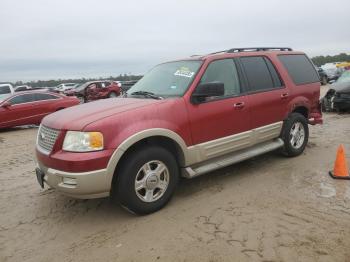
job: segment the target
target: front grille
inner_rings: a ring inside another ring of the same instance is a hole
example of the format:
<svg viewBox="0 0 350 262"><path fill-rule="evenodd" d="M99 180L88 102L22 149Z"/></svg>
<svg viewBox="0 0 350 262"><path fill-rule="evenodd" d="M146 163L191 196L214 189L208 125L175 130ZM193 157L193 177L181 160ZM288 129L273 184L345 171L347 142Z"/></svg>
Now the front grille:
<svg viewBox="0 0 350 262"><path fill-rule="evenodd" d="M39 149L41 149L46 152L44 153L49 153L51 152L59 134L60 130L54 129L41 125L39 130L38 133L38 137L37 141Z"/></svg>

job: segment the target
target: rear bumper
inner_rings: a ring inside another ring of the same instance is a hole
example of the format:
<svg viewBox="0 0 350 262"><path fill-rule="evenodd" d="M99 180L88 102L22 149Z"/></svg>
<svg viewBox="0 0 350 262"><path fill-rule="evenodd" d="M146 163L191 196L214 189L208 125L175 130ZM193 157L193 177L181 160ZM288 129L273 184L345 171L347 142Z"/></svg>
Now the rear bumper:
<svg viewBox="0 0 350 262"><path fill-rule="evenodd" d="M46 167L42 162L38 161L37 166L44 174L44 183L66 195L76 198L87 199L93 198L97 198L109 196L110 190L110 181L108 177L107 169L104 169L86 172L82 172L78 173L61 171L51 168Z"/></svg>
<svg viewBox="0 0 350 262"><path fill-rule="evenodd" d="M323 122L322 113L311 113L309 117L308 122L310 125L323 124Z"/></svg>

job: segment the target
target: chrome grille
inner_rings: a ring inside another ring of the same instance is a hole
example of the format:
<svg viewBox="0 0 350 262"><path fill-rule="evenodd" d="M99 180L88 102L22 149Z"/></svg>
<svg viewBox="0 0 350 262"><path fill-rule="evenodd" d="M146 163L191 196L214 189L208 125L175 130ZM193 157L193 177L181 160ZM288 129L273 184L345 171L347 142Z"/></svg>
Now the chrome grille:
<svg viewBox="0 0 350 262"><path fill-rule="evenodd" d="M41 125L39 130L38 133L38 137L37 142L39 149L40 149L46 153L50 153L51 152L59 134L60 130L54 129Z"/></svg>

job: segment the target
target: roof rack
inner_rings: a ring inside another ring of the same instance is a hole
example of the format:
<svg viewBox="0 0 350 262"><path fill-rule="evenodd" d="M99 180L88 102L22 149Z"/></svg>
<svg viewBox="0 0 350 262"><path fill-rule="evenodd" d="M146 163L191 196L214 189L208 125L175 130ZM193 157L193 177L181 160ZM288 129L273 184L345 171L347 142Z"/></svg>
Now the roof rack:
<svg viewBox="0 0 350 262"><path fill-rule="evenodd" d="M249 47L247 48L232 48L226 51L228 53L245 52L263 51L293 51L292 48L286 47Z"/></svg>

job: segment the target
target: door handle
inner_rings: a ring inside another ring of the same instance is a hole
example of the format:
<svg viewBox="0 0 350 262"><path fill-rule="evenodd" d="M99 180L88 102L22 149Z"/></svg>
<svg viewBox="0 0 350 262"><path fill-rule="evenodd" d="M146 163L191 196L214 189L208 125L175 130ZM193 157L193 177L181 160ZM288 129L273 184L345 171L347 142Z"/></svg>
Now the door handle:
<svg viewBox="0 0 350 262"><path fill-rule="evenodd" d="M285 99L289 97L289 94L288 93L284 93L282 94L281 95L281 99Z"/></svg>
<svg viewBox="0 0 350 262"><path fill-rule="evenodd" d="M233 105L235 109L240 109L244 108L245 104L244 102L240 102L236 103Z"/></svg>

